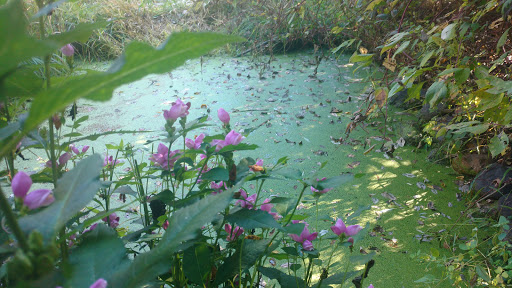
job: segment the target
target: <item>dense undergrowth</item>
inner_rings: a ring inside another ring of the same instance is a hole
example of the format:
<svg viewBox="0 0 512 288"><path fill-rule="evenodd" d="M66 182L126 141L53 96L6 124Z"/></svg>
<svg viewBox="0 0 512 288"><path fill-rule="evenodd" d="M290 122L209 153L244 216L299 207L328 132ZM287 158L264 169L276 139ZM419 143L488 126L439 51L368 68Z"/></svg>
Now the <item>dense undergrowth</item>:
<svg viewBox="0 0 512 288"><path fill-rule="evenodd" d="M474 175L492 162L512 164L511 134L512 108L510 97L512 90L511 81L512 45L510 37L512 0L473 1L361 0L327 1L323 0L303 1L290 0L282 1L194 1L190 3L178 3L171 1L99 1L70 1L55 8L47 17L31 18L41 7L37 1L27 1L24 12L31 21L28 28L31 35L44 38L49 35L60 44L72 42L79 56L88 60L112 59L120 55L128 43L136 40L160 46L170 34L180 31L214 31L244 36L248 42L228 44L228 52L237 55L270 55L269 62L274 54L307 47L313 48L317 67L327 54L351 53L351 62L361 67L374 66L376 72L364 79L372 83L366 103L346 129L346 135L377 115L387 117L387 107L391 101L407 110L417 112L421 136L416 145L431 147L435 159L449 163L461 174ZM453 253L453 257L443 258L435 248L424 260L446 267L446 276L454 285L504 287L510 282L508 272L511 268L509 243L500 241L507 235L499 232L479 243L477 230L471 235L465 235L468 244L457 248L466 253ZM58 76L69 74L73 69L65 55L35 54L38 58L25 57L17 72L26 79L56 77L58 85ZM37 85L27 85L21 89L13 88L21 85L12 85L12 100L2 118L3 127L25 109L25 100L19 98L20 93L34 95L39 93ZM480 228L498 231L509 229L505 218L495 222L478 218ZM39 118L31 118L35 126L74 100L76 96L70 96L50 112L40 111ZM481 198L477 195L469 195L467 199L469 207L479 207ZM65 32L78 28L86 30L73 39L66 37ZM11 166L15 149L2 149ZM10 139L2 134L2 140L15 145L20 136ZM54 185L60 172L54 164L52 174ZM215 155L225 158L226 169L231 171L229 155ZM106 27L98 30L95 23L85 27L78 24L96 22ZM2 82L13 70L1 70ZM440 248L451 247L448 235ZM51 247L39 252L42 256L52 254ZM101 230L99 235L110 239L111 235ZM214 151L203 146L204 151L214 155ZM312 179L304 182L315 185L319 184ZM262 230L262 235L269 236L270 230ZM206 164L190 161L190 166ZM255 279L243 279L244 283L252 283ZM58 155L49 156L55 164ZM165 219L161 218L158 223L161 227ZM386 138L386 126L381 132ZM177 212L180 207L171 205ZM34 242L37 236L27 239ZM454 239L462 235L450 235ZM83 230L81 226L72 231ZM246 160L254 166L253 160Z"/></svg>

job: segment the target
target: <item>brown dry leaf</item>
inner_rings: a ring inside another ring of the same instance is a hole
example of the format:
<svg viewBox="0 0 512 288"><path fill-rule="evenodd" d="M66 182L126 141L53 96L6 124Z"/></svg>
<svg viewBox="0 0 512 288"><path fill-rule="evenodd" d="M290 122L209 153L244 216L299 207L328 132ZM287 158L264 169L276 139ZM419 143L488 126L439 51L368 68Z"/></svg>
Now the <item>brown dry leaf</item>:
<svg viewBox="0 0 512 288"><path fill-rule="evenodd" d="M387 59L383 62L383 66L389 70L393 72L395 71L396 67L396 60L392 58L385 58Z"/></svg>
<svg viewBox="0 0 512 288"><path fill-rule="evenodd" d="M375 99L377 104L379 108L382 108L386 102L388 94L386 90L387 89L380 88L375 91Z"/></svg>
<svg viewBox="0 0 512 288"><path fill-rule="evenodd" d="M360 161L355 161L349 164L347 164L347 168L353 169L357 167L358 165L359 167Z"/></svg>
<svg viewBox="0 0 512 288"><path fill-rule="evenodd" d="M371 147L362 153L365 155L367 155L369 153L375 148L376 144L375 144L371 146Z"/></svg>

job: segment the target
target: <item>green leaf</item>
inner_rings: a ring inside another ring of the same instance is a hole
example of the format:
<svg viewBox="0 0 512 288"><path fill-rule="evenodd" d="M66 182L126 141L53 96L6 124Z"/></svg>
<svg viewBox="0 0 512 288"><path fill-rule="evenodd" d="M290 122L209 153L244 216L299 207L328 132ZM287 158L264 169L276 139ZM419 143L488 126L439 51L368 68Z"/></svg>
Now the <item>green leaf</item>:
<svg viewBox="0 0 512 288"><path fill-rule="evenodd" d="M432 56L434 52L433 50L429 52L425 54L425 55L422 59L419 66L422 67L423 67Z"/></svg>
<svg viewBox="0 0 512 288"><path fill-rule="evenodd" d="M370 60L373 58L374 54L366 54L358 55L357 52L353 52L355 53L350 57L349 62L352 63L372 61Z"/></svg>
<svg viewBox="0 0 512 288"><path fill-rule="evenodd" d="M249 230L258 228L269 229L273 228L282 230L282 227L274 219L272 215L265 211L259 210L240 209L240 210L232 214L230 214L225 217L226 221L231 223L235 223L239 226L244 228L245 230Z"/></svg>
<svg viewBox="0 0 512 288"><path fill-rule="evenodd" d="M425 82L420 82L420 83L412 85L412 87L407 90L408 98L404 101L407 102L411 100L414 99L420 100L421 90Z"/></svg>
<svg viewBox="0 0 512 288"><path fill-rule="evenodd" d="M266 248L270 245L270 240L258 240L242 239L241 249L240 246L233 255L225 259L223 264L219 267L215 281L212 287L218 287L222 283L232 279L236 275L240 273L241 270L243 273L253 267L256 261L264 255L265 251L269 252L273 250L275 247ZM277 242L273 246L279 245Z"/></svg>
<svg viewBox="0 0 512 288"><path fill-rule="evenodd" d="M275 171L272 171L272 174L274 174L282 176L287 179L294 180L300 180L302 177L302 171L298 169L292 168L286 168Z"/></svg>
<svg viewBox="0 0 512 288"><path fill-rule="evenodd" d="M79 247L73 250L70 255L68 264L72 273L69 282L66 286L79 288L82 287L87 288L99 278L108 279L120 268L124 265L128 263L128 259L123 241L117 237L117 233L112 229L100 223L95 229L89 232L85 233Z"/></svg>
<svg viewBox="0 0 512 288"><path fill-rule="evenodd" d="M294 207L294 204L295 206L297 200L292 198L279 197L275 197L274 199L273 197L269 203L273 204L275 209L277 213L283 216L287 215Z"/></svg>
<svg viewBox="0 0 512 288"><path fill-rule="evenodd" d="M438 101L446 97L448 93L448 90L446 84L442 81L437 81L430 86L426 93L426 101L428 101L430 105L431 109L436 105Z"/></svg>
<svg viewBox="0 0 512 288"><path fill-rule="evenodd" d="M234 145L228 145L224 147L219 151L216 153L220 154L235 151L250 150L254 150L258 148L258 146L254 144L238 143L240 144Z"/></svg>
<svg viewBox="0 0 512 288"><path fill-rule="evenodd" d="M368 254L358 254L349 256L349 259L351 263L358 265L363 265L367 263L371 260L372 260L376 253L377 252L373 251Z"/></svg>
<svg viewBox="0 0 512 288"><path fill-rule="evenodd" d="M396 58L394 57L399 54L405 50L410 44L410 41L408 40L401 44L394 54L392 58Z"/></svg>
<svg viewBox="0 0 512 288"><path fill-rule="evenodd" d="M483 124L478 121L471 121L467 122L463 122L446 126L445 128L449 130L453 130L451 132L455 134L467 133L468 132L478 135L484 132L489 128L489 124L483 123L485 124Z"/></svg>
<svg viewBox="0 0 512 288"><path fill-rule="evenodd" d="M364 272L361 270L357 271L352 271L345 273L341 272L333 275L325 279L322 283L322 288L323 286L324 285L331 285L335 284L336 285L343 284L348 280L353 278L354 276L362 274Z"/></svg>
<svg viewBox="0 0 512 288"><path fill-rule="evenodd" d="M158 245L149 252L138 255L129 266L119 270L108 282L110 287L136 288L155 279L155 277L166 272L170 269L169 255L174 254L183 242L191 240L195 238L197 233L203 225L212 221L218 213L227 207L232 198L233 190L239 190L238 186L235 187L216 195L209 195L193 204L190 205L175 212L169 221L169 226Z"/></svg>
<svg viewBox="0 0 512 288"><path fill-rule="evenodd" d="M26 216L20 219L20 225L27 234L34 230L40 231L46 241L51 240L66 223L70 219L84 207L92 201L98 190L102 186L99 180L100 173L103 162L99 155L95 154L77 163L76 167L66 173L58 180L57 185L53 193L55 200L51 205L34 214Z"/></svg>
<svg viewBox="0 0 512 288"><path fill-rule="evenodd" d="M149 74L155 74L167 72L183 64L186 60L198 57L213 49L232 42L241 42L243 38L212 33L195 33L181 32L172 34L164 45L156 49L146 44L135 42L128 44L124 53L106 72L85 76L80 79L74 79L63 85L47 90L36 97L32 105L24 131L30 131L54 113L63 109L77 99L84 98L96 101L106 101L110 99L115 88L121 85L135 81Z"/></svg>
<svg viewBox="0 0 512 288"><path fill-rule="evenodd" d="M40 91L43 87L43 80L36 75L32 69L25 67L21 67L17 69L4 80L4 92L9 98L18 97L26 98L34 95Z"/></svg>
<svg viewBox="0 0 512 288"><path fill-rule="evenodd" d="M431 252L431 255L436 258L440 256L440 252L436 249L432 247L430 248Z"/></svg>
<svg viewBox="0 0 512 288"><path fill-rule="evenodd" d="M499 135L495 135L491 140L489 144L489 149L491 153L493 158L501 154L502 153L504 153L509 144L509 139L506 133L500 133Z"/></svg>
<svg viewBox="0 0 512 288"><path fill-rule="evenodd" d="M205 180L216 181L228 181L229 179L229 172L226 168L216 167L201 175L201 179Z"/></svg>
<svg viewBox="0 0 512 288"><path fill-rule="evenodd" d="M285 227L283 227L287 234L292 234L299 235L303 232L305 225L304 223L298 223L294 224L292 223Z"/></svg>
<svg viewBox="0 0 512 288"><path fill-rule="evenodd" d="M437 283L440 281L435 276L428 274L423 277L413 282L416 283Z"/></svg>
<svg viewBox="0 0 512 288"><path fill-rule="evenodd" d="M277 269L273 268L268 268L259 266L258 271L268 278L277 280L281 286L281 287L286 288L297 288L310 287L308 286L307 286L303 279L289 275ZM340 283L335 283L338 284Z"/></svg>
<svg viewBox="0 0 512 288"><path fill-rule="evenodd" d="M100 21L92 23L81 23L76 26L72 31L56 34L50 35L47 39L55 42L59 44L59 46L63 46L69 43L76 42L80 42L84 43L88 41L94 30L106 27L107 23L106 21Z"/></svg>
<svg viewBox="0 0 512 288"><path fill-rule="evenodd" d="M0 79L4 75L18 66L18 63L29 58L39 56L44 56L61 47L58 44L51 41L41 41L28 36L26 32L26 19L24 12L23 1L19 0L9 1L5 6L0 7L0 38L0 64Z"/></svg>
<svg viewBox="0 0 512 288"><path fill-rule="evenodd" d="M372 10L378 5L384 1L385 0L374 0L369 4L368 4L367 8L364 10L368 11Z"/></svg>
<svg viewBox="0 0 512 288"><path fill-rule="evenodd" d="M492 281L491 280L490 276L484 271L484 269L479 265L476 266L476 270L477 274L485 281L488 282Z"/></svg>
<svg viewBox="0 0 512 288"><path fill-rule="evenodd" d="M456 35L456 29L457 23L453 23L451 24L450 24L443 29L441 33L441 39L445 40L445 41L453 39Z"/></svg>
<svg viewBox="0 0 512 288"><path fill-rule="evenodd" d="M484 111L500 105L504 97L504 93L497 94L493 94L482 91L478 92L475 92L474 95L481 99L480 100L479 104L478 102L477 110L482 111Z"/></svg>
<svg viewBox="0 0 512 288"><path fill-rule="evenodd" d="M210 248L204 243L199 243L196 245L191 247L184 251L183 256L183 271L186 277L192 282L203 287L207 287L205 277L210 273L212 266L212 254Z"/></svg>
<svg viewBox="0 0 512 288"><path fill-rule="evenodd" d="M508 35L510 28L509 28L506 30L505 31L500 38L497 43L496 51L497 51L506 43L508 36Z"/></svg>
<svg viewBox="0 0 512 288"><path fill-rule="evenodd" d="M335 188L349 182L353 180L354 176L351 174L342 174L344 175L340 175L328 178L326 180L322 181L318 181L317 189L322 190L328 188Z"/></svg>
<svg viewBox="0 0 512 288"><path fill-rule="evenodd" d="M464 68L460 70L455 72L454 75L455 80L458 85L461 85L466 82L470 75L470 71L471 72L469 68Z"/></svg>

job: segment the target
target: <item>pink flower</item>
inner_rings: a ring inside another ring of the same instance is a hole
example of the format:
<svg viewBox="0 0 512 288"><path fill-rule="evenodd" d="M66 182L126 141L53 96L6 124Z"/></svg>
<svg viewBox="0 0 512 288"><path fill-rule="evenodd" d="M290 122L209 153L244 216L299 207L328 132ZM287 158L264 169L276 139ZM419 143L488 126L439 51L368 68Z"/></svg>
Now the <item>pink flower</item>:
<svg viewBox="0 0 512 288"><path fill-rule="evenodd" d="M251 209L253 208L256 200L257 194L254 194L250 196L248 196L245 190L242 189L239 191L241 196L244 199L241 199L237 200L235 204L239 204L242 208Z"/></svg>
<svg viewBox="0 0 512 288"><path fill-rule="evenodd" d="M224 230L228 233L228 235L226 239L228 241L232 241L237 239L244 231L245 230L241 227L236 226L233 230L232 227L230 224L225 224Z"/></svg>
<svg viewBox="0 0 512 288"><path fill-rule="evenodd" d="M77 155L85 153L89 148L89 146L86 146L88 145L82 147L81 152L80 151L74 144L70 144L69 147L71 151Z"/></svg>
<svg viewBox="0 0 512 288"><path fill-rule="evenodd" d="M224 190L221 190L221 188L227 189L227 188L226 184L222 181L218 182L220 183L211 182L210 184L211 188L215 190L212 194L215 195L218 193L220 193Z"/></svg>
<svg viewBox="0 0 512 288"><path fill-rule="evenodd" d="M268 198L267 198L262 202L264 203L260 206L260 210L266 211L271 215L272 215L275 220L278 220L283 217L282 216L275 212L272 212L271 209L273 208L273 204L269 203L271 200Z"/></svg>
<svg viewBox="0 0 512 288"><path fill-rule="evenodd" d="M89 288L106 288L108 283L107 282L105 279L101 278L100 278L92 284Z"/></svg>
<svg viewBox="0 0 512 288"><path fill-rule="evenodd" d="M67 162L70 158L71 160L71 154L67 152L66 152L59 157L58 162L58 168L60 168L64 167ZM52 162L53 161L49 160L45 163L45 167L52 168Z"/></svg>
<svg viewBox="0 0 512 288"><path fill-rule="evenodd" d="M324 194L333 189L334 188L326 188L321 190L314 188L316 187L311 186L310 188L314 195L318 196L322 194ZM317 182L319 182L323 181L327 179L328 178L324 177L321 179L317 179Z"/></svg>
<svg viewBox="0 0 512 288"><path fill-rule="evenodd" d="M307 244L307 248L311 248L311 251L313 248L312 243L310 247L309 244L312 241L317 238L318 234L317 232L313 233L310 233L307 223L306 224L301 234L299 235L293 234L289 234L290 237L295 241L302 244L304 249L307 250L305 246L304 248L304 242L306 241L310 242L309 243L305 243Z"/></svg>
<svg viewBox="0 0 512 288"><path fill-rule="evenodd" d="M187 138L185 140L185 145L190 149L199 149L202 143L205 136L202 132L200 135L195 138L195 140L194 140Z"/></svg>
<svg viewBox="0 0 512 288"><path fill-rule="evenodd" d="M108 216L108 220L107 222L107 217L102 218L102 221L106 222L108 225L108 221L110 226L110 227L115 228L120 225L119 224L120 217L115 214L117 213L113 213Z"/></svg>
<svg viewBox="0 0 512 288"><path fill-rule="evenodd" d="M47 189L39 189L31 192L26 195L23 202L25 206L32 210L43 206L47 206L54 202L56 200L55 199L52 194L52 191Z"/></svg>
<svg viewBox="0 0 512 288"><path fill-rule="evenodd" d="M302 244L303 249L307 251L311 251L315 249L314 248L312 242L308 240L304 240L304 242Z"/></svg>
<svg viewBox="0 0 512 288"><path fill-rule="evenodd" d="M162 226L164 230L167 230L169 226L169 222L167 219L163 224Z"/></svg>
<svg viewBox="0 0 512 288"><path fill-rule="evenodd" d="M98 223L95 223L88 228L83 231L82 234L92 231L97 227Z"/></svg>
<svg viewBox="0 0 512 288"><path fill-rule="evenodd" d="M340 219L338 218L335 224L336 225L331 226L331 229L336 235L341 236L339 235L343 234L346 236L353 236L357 234L363 227L359 225L351 225L347 227L344 222Z"/></svg>
<svg viewBox="0 0 512 288"><path fill-rule="evenodd" d="M219 108L218 111L218 116L221 122L225 124L229 124L230 120L230 116L223 108Z"/></svg>
<svg viewBox="0 0 512 288"><path fill-rule="evenodd" d="M103 163L103 167L107 166L107 167L111 168L121 162L118 160L114 160L113 156L108 156L108 154L107 154L104 159Z"/></svg>
<svg viewBox="0 0 512 288"><path fill-rule="evenodd" d="M149 159L151 161L155 163L156 165L166 169L173 165L174 163L178 158L177 154L179 154L179 150L169 151L168 147L164 144L160 143L157 149L157 153L153 154L152 155ZM177 157L172 157L175 156Z"/></svg>
<svg viewBox="0 0 512 288"><path fill-rule="evenodd" d="M371 284L367 287L369 288L373 288L375 287Z"/></svg>
<svg viewBox="0 0 512 288"><path fill-rule="evenodd" d="M238 145L245 137L238 133L234 130L231 130L226 136L224 140L214 139L211 143L212 146L216 146L216 152L220 151L220 150L226 146L231 145Z"/></svg>
<svg viewBox="0 0 512 288"><path fill-rule="evenodd" d="M245 137L238 133L234 130L231 130L226 136L224 142L224 144L225 146L230 145L238 145Z"/></svg>
<svg viewBox="0 0 512 288"><path fill-rule="evenodd" d="M59 158L58 160L59 166L60 167L66 166L65 165L71 158L71 154L66 152L67 153L62 154Z"/></svg>
<svg viewBox="0 0 512 288"><path fill-rule="evenodd" d="M61 50L61 51L64 56L69 56L67 57L73 56L74 52L74 48L71 44L67 44L59 49Z"/></svg>
<svg viewBox="0 0 512 288"><path fill-rule="evenodd" d="M21 171L16 174L12 180L11 186L13 191L14 196L21 199L25 198L32 184L32 181L29 175L22 171Z"/></svg>
<svg viewBox="0 0 512 288"><path fill-rule="evenodd" d="M70 144L69 147L71 151L77 155L81 153L80 152L78 148L73 144Z"/></svg>
<svg viewBox="0 0 512 288"><path fill-rule="evenodd" d="M172 103L172 107L168 110L164 110L164 117L166 120L170 120L174 121L181 117L186 117L189 113L189 109L191 105L190 101L186 104L179 99L175 100L177 101Z"/></svg>

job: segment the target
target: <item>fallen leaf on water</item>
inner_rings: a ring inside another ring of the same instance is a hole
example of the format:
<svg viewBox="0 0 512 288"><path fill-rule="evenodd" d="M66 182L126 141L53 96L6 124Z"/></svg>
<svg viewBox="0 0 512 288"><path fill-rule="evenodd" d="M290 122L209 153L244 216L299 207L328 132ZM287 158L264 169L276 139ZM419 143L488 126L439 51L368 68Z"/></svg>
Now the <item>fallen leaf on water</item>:
<svg viewBox="0 0 512 288"><path fill-rule="evenodd" d="M416 175L409 173L406 173L402 174L402 175L409 178L413 178L418 177Z"/></svg>
<svg viewBox="0 0 512 288"><path fill-rule="evenodd" d="M328 156L328 152L321 150L317 150L315 151L312 152L316 155L323 156Z"/></svg>
<svg viewBox="0 0 512 288"><path fill-rule="evenodd" d="M384 192L380 194L382 195L382 196L388 199L394 201L398 199L392 194L387 192Z"/></svg>
<svg viewBox="0 0 512 288"><path fill-rule="evenodd" d="M371 147L362 153L365 155L367 155L369 153L375 148L376 144L375 144L371 146Z"/></svg>
<svg viewBox="0 0 512 288"><path fill-rule="evenodd" d="M347 168L353 169L357 167L358 165L359 167L360 161L355 161L349 164L347 164Z"/></svg>
<svg viewBox="0 0 512 288"><path fill-rule="evenodd" d="M427 189L426 188L426 185L422 182L417 182L416 184L418 188L422 189L423 190Z"/></svg>

